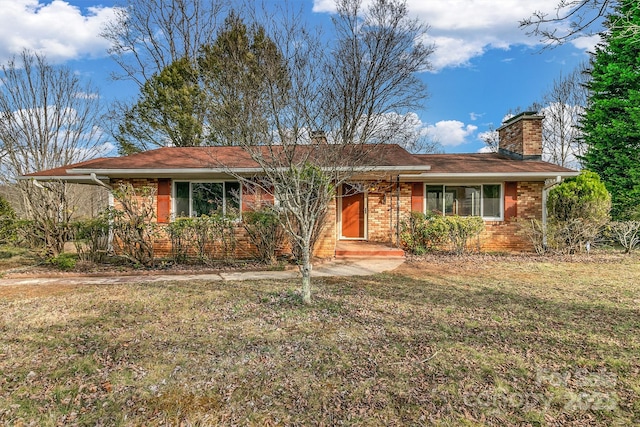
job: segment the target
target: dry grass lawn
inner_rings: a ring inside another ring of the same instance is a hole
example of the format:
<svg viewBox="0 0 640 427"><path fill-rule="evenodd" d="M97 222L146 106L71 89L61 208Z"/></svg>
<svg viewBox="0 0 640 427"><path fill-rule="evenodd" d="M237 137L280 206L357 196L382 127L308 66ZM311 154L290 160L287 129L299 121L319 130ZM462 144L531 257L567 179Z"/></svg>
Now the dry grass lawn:
<svg viewBox="0 0 640 427"><path fill-rule="evenodd" d="M406 264L393 273L364 278L315 279L313 306L301 306L296 283L263 281L170 283L105 286L60 286L0 287L0 425L69 425L327 425L636 425L640 423L640 260L636 256L570 261L475 256L467 258L432 257Z"/></svg>

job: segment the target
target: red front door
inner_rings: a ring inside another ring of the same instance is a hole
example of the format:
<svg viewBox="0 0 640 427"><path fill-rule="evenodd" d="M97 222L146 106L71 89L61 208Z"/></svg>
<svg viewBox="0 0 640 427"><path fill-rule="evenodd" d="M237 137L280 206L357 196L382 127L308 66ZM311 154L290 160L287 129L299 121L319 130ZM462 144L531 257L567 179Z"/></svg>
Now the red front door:
<svg viewBox="0 0 640 427"><path fill-rule="evenodd" d="M343 189L341 217L342 227L342 237L347 238L364 238L365 210L365 198L363 193L350 194L349 187L345 185Z"/></svg>

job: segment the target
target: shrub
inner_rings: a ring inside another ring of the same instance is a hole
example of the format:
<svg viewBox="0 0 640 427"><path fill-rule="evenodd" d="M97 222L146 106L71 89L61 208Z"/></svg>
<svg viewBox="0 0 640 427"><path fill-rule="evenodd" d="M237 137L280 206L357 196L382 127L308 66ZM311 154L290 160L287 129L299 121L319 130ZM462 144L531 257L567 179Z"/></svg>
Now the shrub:
<svg viewBox="0 0 640 427"><path fill-rule="evenodd" d="M583 171L580 175L566 180L549 191L548 201L547 206L549 219L556 221L567 221L578 218L598 223L602 223L608 221L611 204L611 198L604 184L596 173L589 171Z"/></svg>
<svg viewBox="0 0 640 427"><path fill-rule="evenodd" d="M145 266L151 266L154 262L154 251L153 244L156 234L156 224L152 221L155 215L154 210L155 188L146 186L137 189L130 184L125 184L114 190L113 194L120 204L122 209L110 208L107 212L107 216L112 224L114 236L114 243L124 257L138 264Z"/></svg>
<svg viewBox="0 0 640 427"><path fill-rule="evenodd" d="M453 216L445 217L449 238L454 251L457 255L461 255L467 251L469 243L473 239L478 238L484 229L484 222L481 217L472 216L468 217Z"/></svg>
<svg viewBox="0 0 640 427"><path fill-rule="evenodd" d="M484 229L484 221L479 217L444 216L431 213L426 215L419 212L412 212L408 220L401 223L401 239L406 249L415 254L419 255L431 250L442 250L450 246L456 254L463 254L467 250L471 240L478 237Z"/></svg>
<svg viewBox="0 0 640 427"><path fill-rule="evenodd" d="M198 261L210 266L217 259L229 260L234 257L236 244L235 225L235 220L218 213L210 216L204 215L192 218L178 218L168 225L167 229L172 245L172 259L177 262L186 262L189 258L189 254L193 253Z"/></svg>
<svg viewBox="0 0 640 427"><path fill-rule="evenodd" d="M401 222L401 240L405 248L412 253L418 255L441 248L447 242L448 234L448 226L443 216L430 213L426 215L420 212L411 212L410 216L407 221Z"/></svg>
<svg viewBox="0 0 640 427"><path fill-rule="evenodd" d="M547 250L547 245L545 241L545 237L549 232L549 226L545 226L540 220L535 219L531 219L531 220L520 223L520 226L524 232L531 241L537 254L540 255L544 254Z"/></svg>
<svg viewBox="0 0 640 427"><path fill-rule="evenodd" d="M256 248L258 259L262 262L272 265L276 263L276 256L277 250L281 248L285 240L285 233L281 223L280 214L272 207L267 206L256 210L243 213L243 226L247 233L251 241Z"/></svg>
<svg viewBox="0 0 640 427"><path fill-rule="evenodd" d="M549 191L547 209L548 217L547 242L547 249L565 253L574 253L581 250L589 244L594 242L608 221L611 204L611 197L597 174L589 171L583 171L579 176L566 180Z"/></svg>
<svg viewBox="0 0 640 427"><path fill-rule="evenodd" d="M52 264L57 268L64 271L72 270L75 268L77 260L75 254L65 253L60 253L58 256L52 257L48 259L48 263Z"/></svg>
<svg viewBox="0 0 640 427"><path fill-rule="evenodd" d="M209 216L205 215L192 219L191 225L192 234L196 243L196 254L199 260L208 265L212 264L216 259L220 258L227 260L232 259L235 251L236 242L234 224L234 220L220 214Z"/></svg>
<svg viewBox="0 0 640 427"><path fill-rule="evenodd" d="M626 253L631 253L640 243L640 221L624 221L620 222L610 222L608 229L608 233L614 242L622 246Z"/></svg>
<svg viewBox="0 0 640 427"><path fill-rule="evenodd" d="M182 263L187 261L189 253L189 248L193 247L190 243L194 241L193 230L193 218L177 218L169 224L166 229L171 241L171 255L173 260L178 263Z"/></svg>
<svg viewBox="0 0 640 427"><path fill-rule="evenodd" d="M79 259L83 261L102 262L106 256L109 250L109 241L110 227L107 213L103 213L97 217L83 220L76 221L70 224L73 239Z"/></svg>
<svg viewBox="0 0 640 427"><path fill-rule="evenodd" d="M0 244L3 244L15 241L17 236L16 231L16 225L17 218L15 212L11 206L8 202L4 197L0 196Z"/></svg>

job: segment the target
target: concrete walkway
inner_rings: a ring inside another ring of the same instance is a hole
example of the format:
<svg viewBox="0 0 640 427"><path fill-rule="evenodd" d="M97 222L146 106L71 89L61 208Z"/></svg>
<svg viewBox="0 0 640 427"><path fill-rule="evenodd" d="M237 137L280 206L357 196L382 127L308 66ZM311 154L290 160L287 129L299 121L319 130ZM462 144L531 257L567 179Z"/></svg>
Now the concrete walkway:
<svg viewBox="0 0 640 427"><path fill-rule="evenodd" d="M165 275L161 274L141 275L83 276L72 276L41 278L28 278L0 279L0 286L66 284L64 285L85 284L110 284L175 281L232 281L255 280L277 280L301 277L299 271L295 269L282 271L249 271L208 274L177 274ZM401 265L406 259L398 257L390 258L351 258L334 260L317 265L312 272L312 277L349 276L366 276L393 270Z"/></svg>

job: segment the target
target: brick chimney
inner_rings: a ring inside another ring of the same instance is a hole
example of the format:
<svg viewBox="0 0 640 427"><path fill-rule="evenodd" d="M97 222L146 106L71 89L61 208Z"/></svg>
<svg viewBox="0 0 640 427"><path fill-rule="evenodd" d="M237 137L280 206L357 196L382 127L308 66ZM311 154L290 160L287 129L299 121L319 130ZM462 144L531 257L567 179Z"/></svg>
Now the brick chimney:
<svg viewBox="0 0 640 427"><path fill-rule="evenodd" d="M327 143L327 138L325 132L322 130L315 130L310 132L310 139L312 144L326 145Z"/></svg>
<svg viewBox="0 0 640 427"><path fill-rule="evenodd" d="M506 121L498 130L499 138L499 153L512 158L522 160L541 160L542 156L542 124L543 116L537 114L537 112L523 112Z"/></svg>

